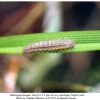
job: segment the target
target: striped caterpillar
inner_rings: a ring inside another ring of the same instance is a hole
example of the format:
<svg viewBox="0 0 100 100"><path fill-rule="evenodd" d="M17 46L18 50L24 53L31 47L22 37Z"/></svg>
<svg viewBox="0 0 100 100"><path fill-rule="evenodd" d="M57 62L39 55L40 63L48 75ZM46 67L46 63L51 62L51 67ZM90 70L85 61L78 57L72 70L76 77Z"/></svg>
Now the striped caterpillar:
<svg viewBox="0 0 100 100"><path fill-rule="evenodd" d="M58 50L62 50L66 49L73 48L74 44L74 41L71 39L58 39L56 40L50 40L37 42L30 44L24 47L23 52L26 53L34 52L41 51L47 51Z"/></svg>

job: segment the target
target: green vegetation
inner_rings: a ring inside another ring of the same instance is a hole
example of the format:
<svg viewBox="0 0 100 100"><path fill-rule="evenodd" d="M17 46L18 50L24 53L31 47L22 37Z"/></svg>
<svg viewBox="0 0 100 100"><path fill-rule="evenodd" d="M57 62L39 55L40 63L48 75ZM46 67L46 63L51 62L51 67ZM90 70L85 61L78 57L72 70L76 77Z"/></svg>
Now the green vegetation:
<svg viewBox="0 0 100 100"><path fill-rule="evenodd" d="M32 34L22 35L18 35L10 36L0 37L0 54L23 54L23 50L24 46L25 46L32 43L46 40L59 39L73 39L75 42L74 48L70 49L68 49L61 51L62 50L54 51L49 51L35 52L32 53L51 53L56 52L56 53L60 52L58 53L74 52L80 52L89 51L100 50L100 31L98 30L88 30L84 31L74 31L60 32L44 33Z"/></svg>

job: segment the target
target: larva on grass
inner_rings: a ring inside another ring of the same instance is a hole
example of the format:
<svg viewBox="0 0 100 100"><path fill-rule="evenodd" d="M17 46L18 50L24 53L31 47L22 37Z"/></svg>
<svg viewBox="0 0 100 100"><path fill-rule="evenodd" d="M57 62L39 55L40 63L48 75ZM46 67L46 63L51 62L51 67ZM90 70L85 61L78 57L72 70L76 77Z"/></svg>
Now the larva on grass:
<svg viewBox="0 0 100 100"><path fill-rule="evenodd" d="M56 40L50 40L37 42L30 44L24 47L23 52L26 53L34 52L41 51L48 51L61 50L69 49L74 47L74 41L71 39L58 39Z"/></svg>

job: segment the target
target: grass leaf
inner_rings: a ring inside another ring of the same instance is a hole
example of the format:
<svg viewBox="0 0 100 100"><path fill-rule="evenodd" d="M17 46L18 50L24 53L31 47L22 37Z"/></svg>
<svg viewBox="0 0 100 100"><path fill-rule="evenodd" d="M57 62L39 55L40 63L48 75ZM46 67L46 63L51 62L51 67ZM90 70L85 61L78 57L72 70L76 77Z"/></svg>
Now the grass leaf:
<svg viewBox="0 0 100 100"><path fill-rule="evenodd" d="M49 51L35 52L32 53L56 53L60 52L58 53L74 52L80 52L87 51L100 50L100 31L98 30L88 30L86 31L74 31L60 32L44 33L32 34L22 35L18 35L10 36L0 37L0 53L5 54L23 54L23 50L24 46L25 46L32 43L46 40L59 39L73 39L75 42L74 48L70 49L68 49L61 51L62 50L54 51Z"/></svg>

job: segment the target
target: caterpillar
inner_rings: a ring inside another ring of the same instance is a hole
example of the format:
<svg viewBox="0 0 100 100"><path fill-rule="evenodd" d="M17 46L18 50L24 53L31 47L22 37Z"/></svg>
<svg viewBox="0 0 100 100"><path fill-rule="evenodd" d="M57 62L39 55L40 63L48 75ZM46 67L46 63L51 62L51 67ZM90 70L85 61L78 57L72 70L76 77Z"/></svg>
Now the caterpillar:
<svg viewBox="0 0 100 100"><path fill-rule="evenodd" d="M49 51L56 50L60 50L69 49L74 47L74 41L71 39L59 39L55 40L50 40L37 42L30 44L24 47L23 52L26 53L34 52L41 51L47 51L45 50Z"/></svg>

